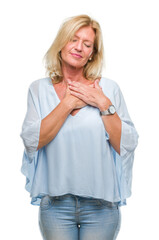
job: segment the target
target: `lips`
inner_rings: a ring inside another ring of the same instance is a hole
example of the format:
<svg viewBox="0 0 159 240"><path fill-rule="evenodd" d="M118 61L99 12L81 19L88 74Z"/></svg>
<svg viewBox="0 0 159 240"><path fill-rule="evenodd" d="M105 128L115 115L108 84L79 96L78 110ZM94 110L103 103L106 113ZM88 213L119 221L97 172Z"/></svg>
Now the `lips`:
<svg viewBox="0 0 159 240"><path fill-rule="evenodd" d="M82 56L78 54L74 53L71 53L71 55L77 58L82 58Z"/></svg>

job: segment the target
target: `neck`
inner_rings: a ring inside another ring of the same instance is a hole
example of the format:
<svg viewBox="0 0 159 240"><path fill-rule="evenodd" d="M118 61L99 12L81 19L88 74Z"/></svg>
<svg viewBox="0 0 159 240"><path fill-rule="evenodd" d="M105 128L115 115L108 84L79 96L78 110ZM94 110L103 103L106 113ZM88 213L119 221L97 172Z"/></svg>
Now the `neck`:
<svg viewBox="0 0 159 240"><path fill-rule="evenodd" d="M62 64L63 80L63 81L67 82L68 80L73 81L82 81L84 80L83 71L83 67L79 68L76 68L69 65L63 64Z"/></svg>

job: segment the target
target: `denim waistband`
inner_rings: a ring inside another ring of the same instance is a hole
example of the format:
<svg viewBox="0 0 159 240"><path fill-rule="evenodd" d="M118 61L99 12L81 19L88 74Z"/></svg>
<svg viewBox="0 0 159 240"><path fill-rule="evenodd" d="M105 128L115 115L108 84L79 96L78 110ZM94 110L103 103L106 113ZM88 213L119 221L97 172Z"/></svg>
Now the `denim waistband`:
<svg viewBox="0 0 159 240"><path fill-rule="evenodd" d="M99 201L108 205L113 206L118 206L118 202L110 202L103 199L96 198L92 197L87 197L71 194L67 193L69 194L59 195L61 196L54 196L50 198L52 198L56 200L57 199L58 201L58 199L60 200L65 199L69 199L83 201L87 200L90 201L88 200L92 201L94 200L95 201Z"/></svg>

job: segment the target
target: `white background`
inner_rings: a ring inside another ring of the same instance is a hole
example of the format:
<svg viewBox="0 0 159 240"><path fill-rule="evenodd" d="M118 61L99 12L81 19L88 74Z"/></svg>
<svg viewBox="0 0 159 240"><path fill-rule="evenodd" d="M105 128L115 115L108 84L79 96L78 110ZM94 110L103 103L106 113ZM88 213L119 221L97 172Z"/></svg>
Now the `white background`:
<svg viewBox="0 0 159 240"><path fill-rule="evenodd" d="M50 46L55 36L60 25L65 18L80 14L87 14L98 20L102 28L105 50L106 67L103 72L103 76L113 79L119 84L124 96L132 119L140 136L138 147L136 151L133 173L133 196L127 201L128 205L122 208L122 224L118 239L123 240L146 239L159 239L158 224L159 209L158 204L159 196L158 192L159 186L159 180L158 175L159 169L158 146L159 142L158 111L159 100L157 96L159 88L157 84L159 77L159 8L155 0L148 1L146 0L107 0L103 1L81 0L54 1L48 0L43 1L39 0L29 0L25 1L15 0L8 0L1 2L0 11L1 36L0 53L0 101L1 119L0 130L1 162L0 185L1 195L0 197L1 234L0 238L7 239L27 240L30 239L41 239L38 223L38 207L31 205L29 194L24 190L25 179L20 171L22 159L23 145L19 136L22 124L26 111L26 104L28 88L31 82L45 76L45 70L41 60Z"/></svg>

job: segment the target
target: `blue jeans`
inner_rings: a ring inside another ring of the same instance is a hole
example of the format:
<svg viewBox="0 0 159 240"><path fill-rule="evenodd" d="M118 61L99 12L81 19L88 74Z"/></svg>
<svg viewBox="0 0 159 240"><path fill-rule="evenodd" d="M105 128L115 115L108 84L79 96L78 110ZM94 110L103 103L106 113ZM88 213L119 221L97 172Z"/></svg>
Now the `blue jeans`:
<svg viewBox="0 0 159 240"><path fill-rule="evenodd" d="M42 198L39 210L39 224L42 235L44 240L113 240L117 238L118 233L120 229L120 224L121 220L120 215L120 211L117 204L108 202L103 200L91 198L86 198L75 195L70 194L66 194L66 195L54 197L46 196Z"/></svg>

